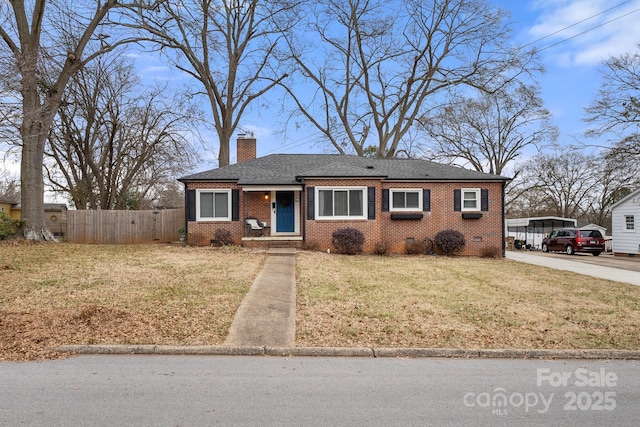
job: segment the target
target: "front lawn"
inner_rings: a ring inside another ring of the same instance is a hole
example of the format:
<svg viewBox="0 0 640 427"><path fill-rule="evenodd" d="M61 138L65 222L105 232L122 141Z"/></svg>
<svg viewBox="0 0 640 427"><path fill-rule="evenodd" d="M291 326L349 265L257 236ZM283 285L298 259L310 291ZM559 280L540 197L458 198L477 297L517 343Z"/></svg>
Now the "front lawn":
<svg viewBox="0 0 640 427"><path fill-rule="evenodd" d="M320 253L300 253L297 258L297 346L350 346L463 348L626 349L640 350L640 287L618 283L501 259L398 256L392 257L331 255Z"/></svg>
<svg viewBox="0 0 640 427"><path fill-rule="evenodd" d="M344 346L478 348L583 348L640 350L640 287L632 286L504 260L421 256L346 256L314 252L299 252L296 258L297 274L297 346ZM63 344L221 345L224 341L236 309L263 265L265 252L238 248L197 248L174 245L108 245L30 244L4 241L0 247L0 360L23 360L61 357L51 349Z"/></svg>

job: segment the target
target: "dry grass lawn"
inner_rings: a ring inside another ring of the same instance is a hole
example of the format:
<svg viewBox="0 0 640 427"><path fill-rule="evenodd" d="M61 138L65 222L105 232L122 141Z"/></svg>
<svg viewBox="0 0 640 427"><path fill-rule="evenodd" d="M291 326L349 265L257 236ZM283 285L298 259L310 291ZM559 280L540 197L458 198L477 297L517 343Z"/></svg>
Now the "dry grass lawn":
<svg viewBox="0 0 640 427"><path fill-rule="evenodd" d="M23 360L61 356L51 351L53 347L63 344L138 344L213 345L223 343L236 310L263 264L265 253L248 253L242 250L183 247L179 245L106 245L34 244L1 242L0 250L0 360Z"/></svg>
<svg viewBox="0 0 640 427"><path fill-rule="evenodd" d="M640 350L640 287L602 280L500 259L480 259L476 258L344 256L315 253L300 253L297 258L298 285L297 346L358 346L464 348L629 349Z"/></svg>
<svg viewBox="0 0 640 427"><path fill-rule="evenodd" d="M508 260L414 256L345 256L314 252L297 253L297 346L385 346L463 348L584 348L640 350L640 288L514 262ZM61 357L51 349L60 344L116 344L211 345L222 344L239 304L264 263L264 252L237 248L195 248L176 245L107 245L29 244L22 242L0 242L0 360L26 360Z"/></svg>

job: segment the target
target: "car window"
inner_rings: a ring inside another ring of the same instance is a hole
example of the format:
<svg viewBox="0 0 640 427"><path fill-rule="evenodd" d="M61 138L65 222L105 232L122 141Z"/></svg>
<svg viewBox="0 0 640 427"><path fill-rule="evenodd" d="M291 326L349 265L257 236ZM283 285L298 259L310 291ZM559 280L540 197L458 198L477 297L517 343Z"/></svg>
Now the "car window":
<svg viewBox="0 0 640 427"><path fill-rule="evenodd" d="M558 231L553 231L550 235L550 236L548 237L553 238L557 237L558 233Z"/></svg>
<svg viewBox="0 0 640 427"><path fill-rule="evenodd" d="M575 230L571 230L567 231L567 236L571 237L575 237L576 235L576 234Z"/></svg>
<svg viewBox="0 0 640 427"><path fill-rule="evenodd" d="M603 237L600 231L598 230L581 230L581 236L586 237L598 238L602 238Z"/></svg>

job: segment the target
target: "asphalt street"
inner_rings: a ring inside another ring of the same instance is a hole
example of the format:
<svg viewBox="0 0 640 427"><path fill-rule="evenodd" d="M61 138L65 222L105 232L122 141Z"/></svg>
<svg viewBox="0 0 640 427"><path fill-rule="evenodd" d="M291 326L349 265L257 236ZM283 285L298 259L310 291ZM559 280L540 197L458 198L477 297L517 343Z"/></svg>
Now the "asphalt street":
<svg viewBox="0 0 640 427"><path fill-rule="evenodd" d="M0 424L4 426L203 426L207 425L360 426L370 425L504 426L640 426L640 361L592 361L418 358L354 358L235 356L81 356L63 360L23 363L0 362Z"/></svg>

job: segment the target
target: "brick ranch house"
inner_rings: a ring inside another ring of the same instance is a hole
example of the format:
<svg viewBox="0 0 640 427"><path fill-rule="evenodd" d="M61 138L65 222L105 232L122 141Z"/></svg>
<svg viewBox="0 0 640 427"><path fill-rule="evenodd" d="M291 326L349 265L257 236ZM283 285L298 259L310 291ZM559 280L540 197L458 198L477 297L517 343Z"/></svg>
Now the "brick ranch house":
<svg viewBox="0 0 640 427"><path fill-rule="evenodd" d="M479 255L485 247L494 247L504 251L504 187L509 178L416 159L367 158L349 155L313 154L281 154L256 158L256 139L240 136L237 141L237 164L230 165L180 178L185 187L187 243L195 245L210 245L217 229L228 229L237 245L254 246L285 243L294 246L312 245L324 250L332 248L331 235L337 228L352 227L361 230L365 236L364 252L371 252L378 242L388 241L392 253L403 253L408 239L422 240L446 229L454 229L464 234L467 242L462 255ZM255 219L264 228L253 231L247 223L248 218Z"/></svg>

